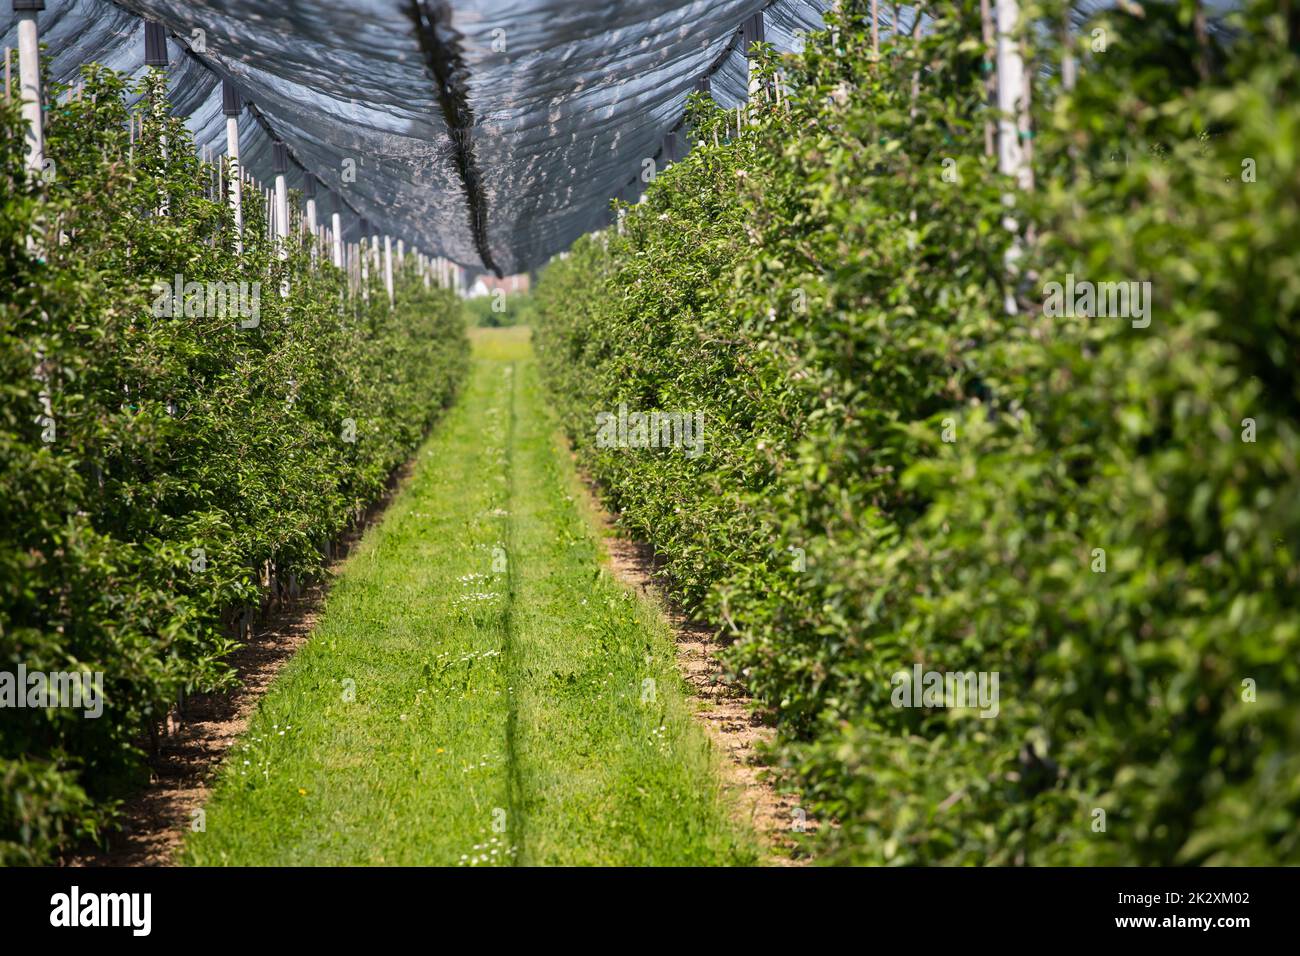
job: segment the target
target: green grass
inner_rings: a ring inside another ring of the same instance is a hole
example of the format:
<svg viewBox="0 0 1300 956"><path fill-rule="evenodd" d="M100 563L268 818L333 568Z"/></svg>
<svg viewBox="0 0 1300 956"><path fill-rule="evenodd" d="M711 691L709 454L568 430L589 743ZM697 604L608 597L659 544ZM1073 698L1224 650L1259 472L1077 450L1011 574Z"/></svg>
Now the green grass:
<svg viewBox="0 0 1300 956"><path fill-rule="evenodd" d="M677 671L669 632L660 615L602 571L597 540L582 512L570 461L560 448L535 371L526 328L475 331L475 367L461 400L421 450L413 479L343 567L314 636L277 679L222 768L206 809L205 831L190 834L183 859L197 865L455 864L751 864L759 858L753 835L735 822L719 786L715 759Z"/></svg>

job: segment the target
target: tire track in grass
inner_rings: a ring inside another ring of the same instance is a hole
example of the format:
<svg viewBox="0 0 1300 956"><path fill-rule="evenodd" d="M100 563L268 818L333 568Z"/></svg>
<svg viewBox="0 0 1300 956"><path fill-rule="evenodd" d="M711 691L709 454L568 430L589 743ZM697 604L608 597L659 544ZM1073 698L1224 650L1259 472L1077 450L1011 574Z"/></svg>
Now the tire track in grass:
<svg viewBox="0 0 1300 956"><path fill-rule="evenodd" d="M515 523L515 487L514 446L517 417L516 408L516 364L512 362L504 368L503 374L507 381L508 422L505 447L505 457L508 511L505 521L504 557L507 594L504 623L508 703L506 730L508 805L507 829L511 836L512 862L519 866L527 857L527 820L523 813L521 796L523 783L520 773L517 745L518 737L518 689L521 676L515 667L514 610L517 597L514 557L516 552L514 531Z"/></svg>
<svg viewBox="0 0 1300 956"><path fill-rule="evenodd" d="M383 521L366 535L341 572L314 635L276 680L219 774L206 808L205 829L189 835L183 858L194 864L434 864L441 865L750 863L757 859L751 834L734 824L719 785L716 756L692 714L664 620L601 570L596 540L576 504L571 463L560 452L523 329L477 334L474 371L458 405L421 450L414 475Z"/></svg>

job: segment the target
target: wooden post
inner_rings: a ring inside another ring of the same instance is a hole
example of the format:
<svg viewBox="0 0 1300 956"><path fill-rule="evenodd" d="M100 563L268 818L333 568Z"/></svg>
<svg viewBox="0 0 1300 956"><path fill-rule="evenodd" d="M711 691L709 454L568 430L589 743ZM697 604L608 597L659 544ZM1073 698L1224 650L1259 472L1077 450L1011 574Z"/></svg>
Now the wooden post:
<svg viewBox="0 0 1300 956"><path fill-rule="evenodd" d="M342 269L344 265L343 258L343 240L341 218L341 214L335 211L332 215L333 249L333 259L335 267Z"/></svg>
<svg viewBox="0 0 1300 956"><path fill-rule="evenodd" d="M13 10L17 17L18 27L20 90L22 101L22 115L26 125L26 164L28 172L34 176L40 176L44 166L44 148L39 39L37 13L44 10L44 0L13 0Z"/></svg>

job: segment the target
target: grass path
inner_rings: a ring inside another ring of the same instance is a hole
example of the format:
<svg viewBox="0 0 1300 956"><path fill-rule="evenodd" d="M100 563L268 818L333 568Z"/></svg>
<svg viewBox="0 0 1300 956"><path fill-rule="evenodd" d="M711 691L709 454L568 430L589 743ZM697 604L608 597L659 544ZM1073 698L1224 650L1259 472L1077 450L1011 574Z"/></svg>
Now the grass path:
<svg viewBox="0 0 1300 956"><path fill-rule="evenodd" d="M192 833L183 854L188 863L250 865L383 864L479 865L542 864L749 864L759 858L753 835L735 822L719 786L715 756L691 712L663 618L602 571L595 534L579 508L580 495L568 460L557 444L524 329L476 332L474 372L459 402L420 451L413 477L379 525L368 532L333 587L318 630L265 696L243 740L231 750L205 809L204 831Z"/></svg>

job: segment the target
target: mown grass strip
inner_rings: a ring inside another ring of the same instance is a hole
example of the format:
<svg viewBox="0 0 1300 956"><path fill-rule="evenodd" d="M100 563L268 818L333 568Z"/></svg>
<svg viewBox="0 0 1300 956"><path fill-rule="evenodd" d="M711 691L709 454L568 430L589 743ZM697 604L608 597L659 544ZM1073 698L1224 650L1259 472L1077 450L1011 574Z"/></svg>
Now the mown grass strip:
<svg viewBox="0 0 1300 956"><path fill-rule="evenodd" d="M708 738L693 718L676 663L669 630L659 614L604 571L592 529L577 507L578 491L570 460L556 445L555 428L531 357L517 364L512 508L514 587L511 666L517 691L518 733L514 748L521 778L527 839L521 848L521 862L539 864L655 864L697 865L755 862L753 839L728 823Z"/></svg>
<svg viewBox="0 0 1300 956"><path fill-rule="evenodd" d="M572 470L556 445L524 330L491 330L477 334L474 371L460 403L421 450L412 480L348 561L328 600L318 632L278 679L224 766L207 806L204 831L191 834L184 860L194 864L705 864L754 862L752 838L730 820L704 732L693 722L664 622L601 571L594 536L575 506Z"/></svg>

